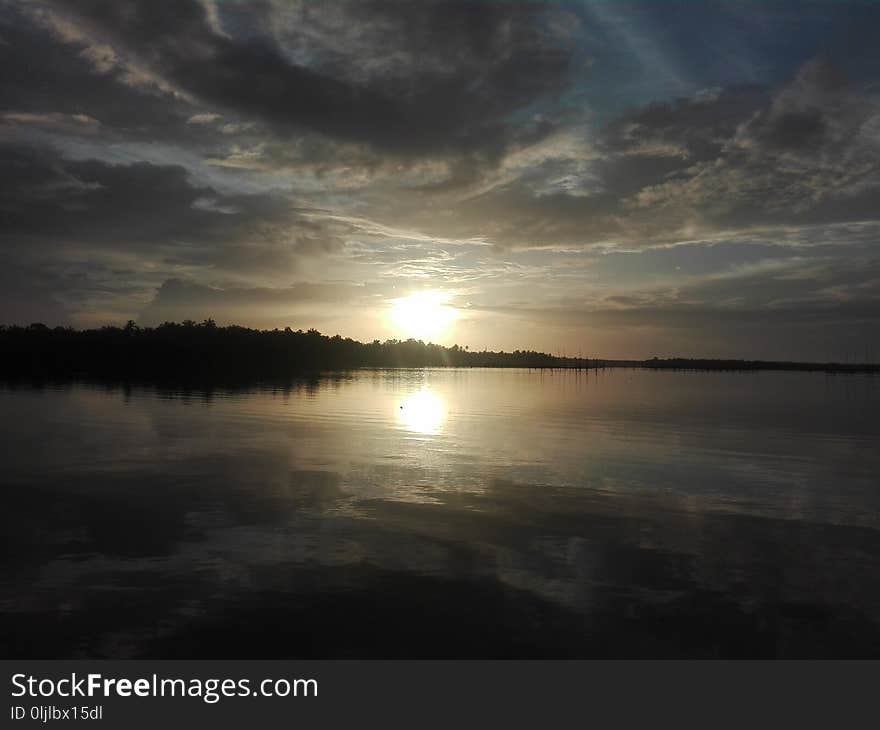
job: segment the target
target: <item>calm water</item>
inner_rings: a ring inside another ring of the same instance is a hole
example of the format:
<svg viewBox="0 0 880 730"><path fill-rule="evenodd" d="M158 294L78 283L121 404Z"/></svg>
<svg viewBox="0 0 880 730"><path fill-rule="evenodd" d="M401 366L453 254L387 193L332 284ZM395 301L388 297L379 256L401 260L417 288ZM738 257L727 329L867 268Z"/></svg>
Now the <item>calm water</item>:
<svg viewBox="0 0 880 730"><path fill-rule="evenodd" d="M880 432L878 380L868 377L796 373L682 373L620 370L598 373L456 370L362 372L285 387L207 394L83 385L0 389L3 453L0 578L0 652L4 656L394 657L483 656L880 656Z"/></svg>

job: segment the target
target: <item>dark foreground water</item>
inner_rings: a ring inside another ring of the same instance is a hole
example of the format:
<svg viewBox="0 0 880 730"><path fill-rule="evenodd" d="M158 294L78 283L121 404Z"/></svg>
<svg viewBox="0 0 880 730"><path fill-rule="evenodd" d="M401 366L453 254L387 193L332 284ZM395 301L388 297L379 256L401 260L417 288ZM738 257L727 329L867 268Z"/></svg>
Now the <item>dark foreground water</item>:
<svg viewBox="0 0 880 730"><path fill-rule="evenodd" d="M458 370L362 372L278 388L207 394L85 385L0 389L1 458L0 655L7 657L481 657L880 656L880 390L877 378L797 373L684 373L619 370L600 373Z"/></svg>

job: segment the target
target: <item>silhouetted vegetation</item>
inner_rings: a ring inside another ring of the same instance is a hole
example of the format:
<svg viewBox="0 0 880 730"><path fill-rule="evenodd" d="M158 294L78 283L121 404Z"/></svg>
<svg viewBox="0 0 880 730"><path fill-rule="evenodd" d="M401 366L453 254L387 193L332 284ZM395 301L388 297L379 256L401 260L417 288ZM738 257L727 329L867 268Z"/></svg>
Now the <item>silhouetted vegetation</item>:
<svg viewBox="0 0 880 730"><path fill-rule="evenodd" d="M638 367L652 369L689 370L706 370L721 371L725 370L748 371L768 370L791 371L847 373L868 372L880 372L880 365L867 363L841 363L831 362L827 363L725 359L671 358L667 359L651 358L652 359L632 363ZM608 362L605 366L614 366L618 363Z"/></svg>
<svg viewBox="0 0 880 730"><path fill-rule="evenodd" d="M39 323L23 326L0 327L0 373L6 377L47 378L84 377L141 380L182 380L228 382L242 379L287 377L293 374L361 368L469 367L582 368L623 367L702 370L795 370L841 372L877 372L880 367L866 364L808 363L731 360L659 359L629 361L563 357L527 350L509 352L475 351L455 345L449 347L410 339L365 343L336 335L327 337L316 330L259 330L236 326L219 327L211 318L202 322L165 323L155 328L142 328L130 320L126 326L84 330L60 327L51 328Z"/></svg>
<svg viewBox="0 0 880 730"><path fill-rule="evenodd" d="M0 370L6 375L52 378L70 376L152 378L206 378L222 380L244 377L279 377L295 372L311 372L360 368L411 367L597 367L598 361L579 358L564 358L531 351L500 352L474 351L454 345L449 347L413 340L363 343L337 335L328 337L315 330L258 330L237 326L219 327L211 319L200 322L166 323L154 328L141 328L131 321L125 326L83 330L33 324L27 327L0 327Z"/></svg>

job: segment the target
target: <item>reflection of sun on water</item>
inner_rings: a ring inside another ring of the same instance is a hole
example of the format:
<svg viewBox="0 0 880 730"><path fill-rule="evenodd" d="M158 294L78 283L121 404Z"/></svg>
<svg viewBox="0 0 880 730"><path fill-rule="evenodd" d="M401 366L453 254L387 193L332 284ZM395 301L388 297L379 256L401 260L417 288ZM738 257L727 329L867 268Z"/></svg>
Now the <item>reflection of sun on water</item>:
<svg viewBox="0 0 880 730"><path fill-rule="evenodd" d="M435 435L440 431L446 415L446 408L443 400L435 394L424 387L422 390L412 394L399 406L398 415L400 422L406 429L420 434Z"/></svg>
<svg viewBox="0 0 880 730"><path fill-rule="evenodd" d="M458 310L447 304L449 294L439 291L422 291L393 301L390 317L391 322L395 329L405 336L426 340L442 335L458 317Z"/></svg>

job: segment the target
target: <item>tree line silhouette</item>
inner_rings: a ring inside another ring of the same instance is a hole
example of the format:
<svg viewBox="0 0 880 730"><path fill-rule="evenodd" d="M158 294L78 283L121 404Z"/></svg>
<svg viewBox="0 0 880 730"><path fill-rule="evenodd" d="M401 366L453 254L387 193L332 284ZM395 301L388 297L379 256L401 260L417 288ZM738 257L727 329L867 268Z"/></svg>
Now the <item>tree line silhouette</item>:
<svg viewBox="0 0 880 730"><path fill-rule="evenodd" d="M598 367L600 362L583 358L558 357L544 353L518 350L513 352L473 351L459 345L445 346L412 339L364 343L338 335L327 336L314 329L302 330L285 329L261 330L237 326L217 326L213 319L198 323L187 319L181 323L167 322L154 328L140 327L131 320L125 326L80 330L64 327L50 328L37 322L28 326L0 327L0 371L8 375L47 377L80 376L118 378L128 376L140 378L185 376L204 377L261 377L283 376L292 372L311 372L360 368L439 367Z"/></svg>
<svg viewBox="0 0 880 730"><path fill-rule="evenodd" d="M156 327L141 327L131 320L123 327L108 326L97 329L76 330L68 327L51 328L39 322L28 326L0 326L0 374L8 378L94 378L148 380L224 381L288 377L292 374L367 368L466 367L577 368L632 367L687 370L796 370L838 372L880 372L878 364L805 363L764 361L692 359L606 360L577 357L561 357L531 350L499 351L473 351L459 345L445 346L412 339L361 342L338 335L327 336L314 329L286 329L260 330L237 326L218 326L211 318L198 323L188 319L181 323L167 322Z"/></svg>

